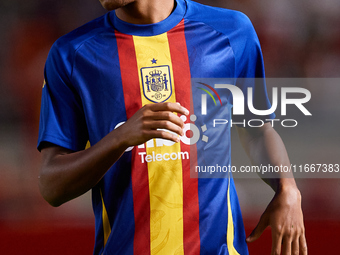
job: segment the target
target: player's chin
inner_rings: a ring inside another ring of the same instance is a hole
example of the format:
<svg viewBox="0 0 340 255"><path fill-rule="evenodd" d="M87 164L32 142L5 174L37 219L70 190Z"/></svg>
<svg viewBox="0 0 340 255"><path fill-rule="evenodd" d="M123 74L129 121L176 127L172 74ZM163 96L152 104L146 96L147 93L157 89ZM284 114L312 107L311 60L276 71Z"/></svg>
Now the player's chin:
<svg viewBox="0 0 340 255"><path fill-rule="evenodd" d="M126 5L131 2L133 1L129 0L131 1L125 0L99 0L101 4L106 10L111 11L117 9Z"/></svg>

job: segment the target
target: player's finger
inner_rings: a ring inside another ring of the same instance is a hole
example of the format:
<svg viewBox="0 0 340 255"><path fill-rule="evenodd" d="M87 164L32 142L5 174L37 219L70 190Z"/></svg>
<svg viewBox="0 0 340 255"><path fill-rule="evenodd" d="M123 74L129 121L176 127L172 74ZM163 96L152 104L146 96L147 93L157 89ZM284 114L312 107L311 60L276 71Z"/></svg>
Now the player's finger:
<svg viewBox="0 0 340 255"><path fill-rule="evenodd" d="M293 240L289 237L285 237L283 238L282 247L282 255L291 255L292 241Z"/></svg>
<svg viewBox="0 0 340 255"><path fill-rule="evenodd" d="M268 225L269 224L268 221L266 214L266 213L267 212L263 213L257 225L250 235L247 237L246 242L250 243L258 239L261 235L265 229Z"/></svg>
<svg viewBox="0 0 340 255"><path fill-rule="evenodd" d="M293 239L292 243L291 254L294 255L298 255L299 253L299 238L297 235L297 237Z"/></svg>
<svg viewBox="0 0 340 255"><path fill-rule="evenodd" d="M179 142L180 141L180 137L178 135L165 130L150 130L148 131L144 131L146 135L150 137L150 139L153 138L160 138L168 140L175 142Z"/></svg>
<svg viewBox="0 0 340 255"><path fill-rule="evenodd" d="M300 255L307 255L308 251L307 248L307 244L306 239L304 234L302 234L299 239L299 245Z"/></svg>
<svg viewBox="0 0 340 255"><path fill-rule="evenodd" d="M155 120L166 120L170 121L175 124L182 128L184 127L184 123L182 119L180 117L173 113L168 111L160 111L158 112L154 112L152 115L152 119Z"/></svg>
<svg viewBox="0 0 340 255"><path fill-rule="evenodd" d="M148 124L148 128L151 129L165 129L173 132L181 136L185 135L184 134L182 127L175 124L173 122L164 120L165 121L153 121Z"/></svg>
<svg viewBox="0 0 340 255"><path fill-rule="evenodd" d="M154 104L151 106L150 106L153 111L166 111L175 112L183 115L187 115L189 114L189 110L179 104L175 103L167 102L163 103L160 103Z"/></svg>
<svg viewBox="0 0 340 255"><path fill-rule="evenodd" d="M276 232L272 232L272 244L271 255L280 255L281 253L282 236L280 233Z"/></svg>

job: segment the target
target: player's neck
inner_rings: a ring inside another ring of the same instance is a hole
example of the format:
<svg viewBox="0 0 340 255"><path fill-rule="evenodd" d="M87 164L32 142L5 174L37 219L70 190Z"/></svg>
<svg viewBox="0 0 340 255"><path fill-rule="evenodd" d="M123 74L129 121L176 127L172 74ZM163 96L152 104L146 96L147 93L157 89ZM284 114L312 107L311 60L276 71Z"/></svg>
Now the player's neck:
<svg viewBox="0 0 340 255"><path fill-rule="evenodd" d="M140 1L135 1L127 5L116 10L116 14L118 18L129 23L138 24L150 24L159 22L165 19L170 15L174 8L174 0L138 0Z"/></svg>

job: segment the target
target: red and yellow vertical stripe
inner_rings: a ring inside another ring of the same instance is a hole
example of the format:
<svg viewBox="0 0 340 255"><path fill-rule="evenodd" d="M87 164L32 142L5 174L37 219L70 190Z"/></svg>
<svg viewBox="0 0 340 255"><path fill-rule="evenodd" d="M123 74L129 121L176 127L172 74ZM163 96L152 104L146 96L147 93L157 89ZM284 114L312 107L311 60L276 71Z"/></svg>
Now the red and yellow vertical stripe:
<svg viewBox="0 0 340 255"><path fill-rule="evenodd" d="M179 255L184 253L183 248L183 198L182 161L178 159L166 161L153 161L148 163L150 206L150 222L151 254L174 254L175 251ZM166 33L151 37L145 37L133 36L134 43L136 54L138 70L151 66L151 59L157 60L157 66L168 66L170 71L170 76L173 81L173 72L168 40ZM154 146L145 148L147 155L157 154L174 153L181 151L180 147L180 143L176 143L171 146L164 145L158 147L154 140ZM176 102L175 84L171 83L173 92L167 102ZM145 97L141 92L142 105L153 103ZM139 76L140 92L144 90L142 82L141 72L139 72Z"/></svg>
<svg viewBox="0 0 340 255"><path fill-rule="evenodd" d="M168 154L190 151L190 147L182 143L172 143L167 142L162 146L162 141L154 141L152 145L143 149L135 147L132 152L132 184L134 205L135 225L134 248L135 254L199 254L199 215L197 185L197 178L190 179L190 159L178 157L174 160L141 162L141 152L147 155ZM190 109L190 70L187 56L183 22L182 22L170 32L150 37L130 36L116 32L117 43L120 62L126 112L129 119L142 105L153 103L143 94L144 79L142 69L155 68L162 66L167 66L169 71L168 86L171 86L172 92L166 102L179 102L186 108Z"/></svg>
<svg viewBox="0 0 340 255"><path fill-rule="evenodd" d="M197 165L197 159L196 146L191 146L181 143L182 151L190 151L190 160L184 161L183 164L183 202L184 206L183 211L183 222L184 250L185 254L200 254L199 216L198 187L198 178L191 178L190 173L190 167ZM173 29L172 33L168 33L168 39L173 63L177 63L173 65L174 78L174 82L176 85L176 91L177 99L185 108L190 109L191 113L193 112L191 85L191 79L190 68L184 30L184 20L180 24Z"/></svg>

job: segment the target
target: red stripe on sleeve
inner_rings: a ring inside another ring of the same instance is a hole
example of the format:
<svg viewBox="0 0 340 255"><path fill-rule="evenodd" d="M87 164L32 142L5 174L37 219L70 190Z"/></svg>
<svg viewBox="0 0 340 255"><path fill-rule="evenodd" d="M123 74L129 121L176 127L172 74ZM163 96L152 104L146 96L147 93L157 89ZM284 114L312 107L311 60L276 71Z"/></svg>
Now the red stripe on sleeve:
<svg viewBox="0 0 340 255"><path fill-rule="evenodd" d="M145 149L138 149L135 147L132 151L131 168L134 211L135 223L134 246L134 254L150 254L150 207L149 188L147 164L142 164L138 153L145 152ZM137 67L137 63L134 44L132 36L123 34L119 32L115 31L117 40L119 58L120 62L121 73L127 119L131 118L135 112L139 110L142 106L139 79Z"/></svg>
<svg viewBox="0 0 340 255"><path fill-rule="evenodd" d="M181 146L181 151L184 152L186 151L190 153L190 160L182 160L183 172L183 214L184 230L183 234L184 250L184 254L200 254L199 216L198 189L198 178L190 178L190 166L197 165L197 153L195 144L191 146L184 144L182 141ZM184 30L184 20L175 27L175 28L168 32L168 37L172 62L175 88L176 98L177 102L181 103L181 105L190 110L190 114L193 114L193 107L191 97L191 79L190 68L185 37ZM190 123L189 115L187 121L184 123Z"/></svg>

